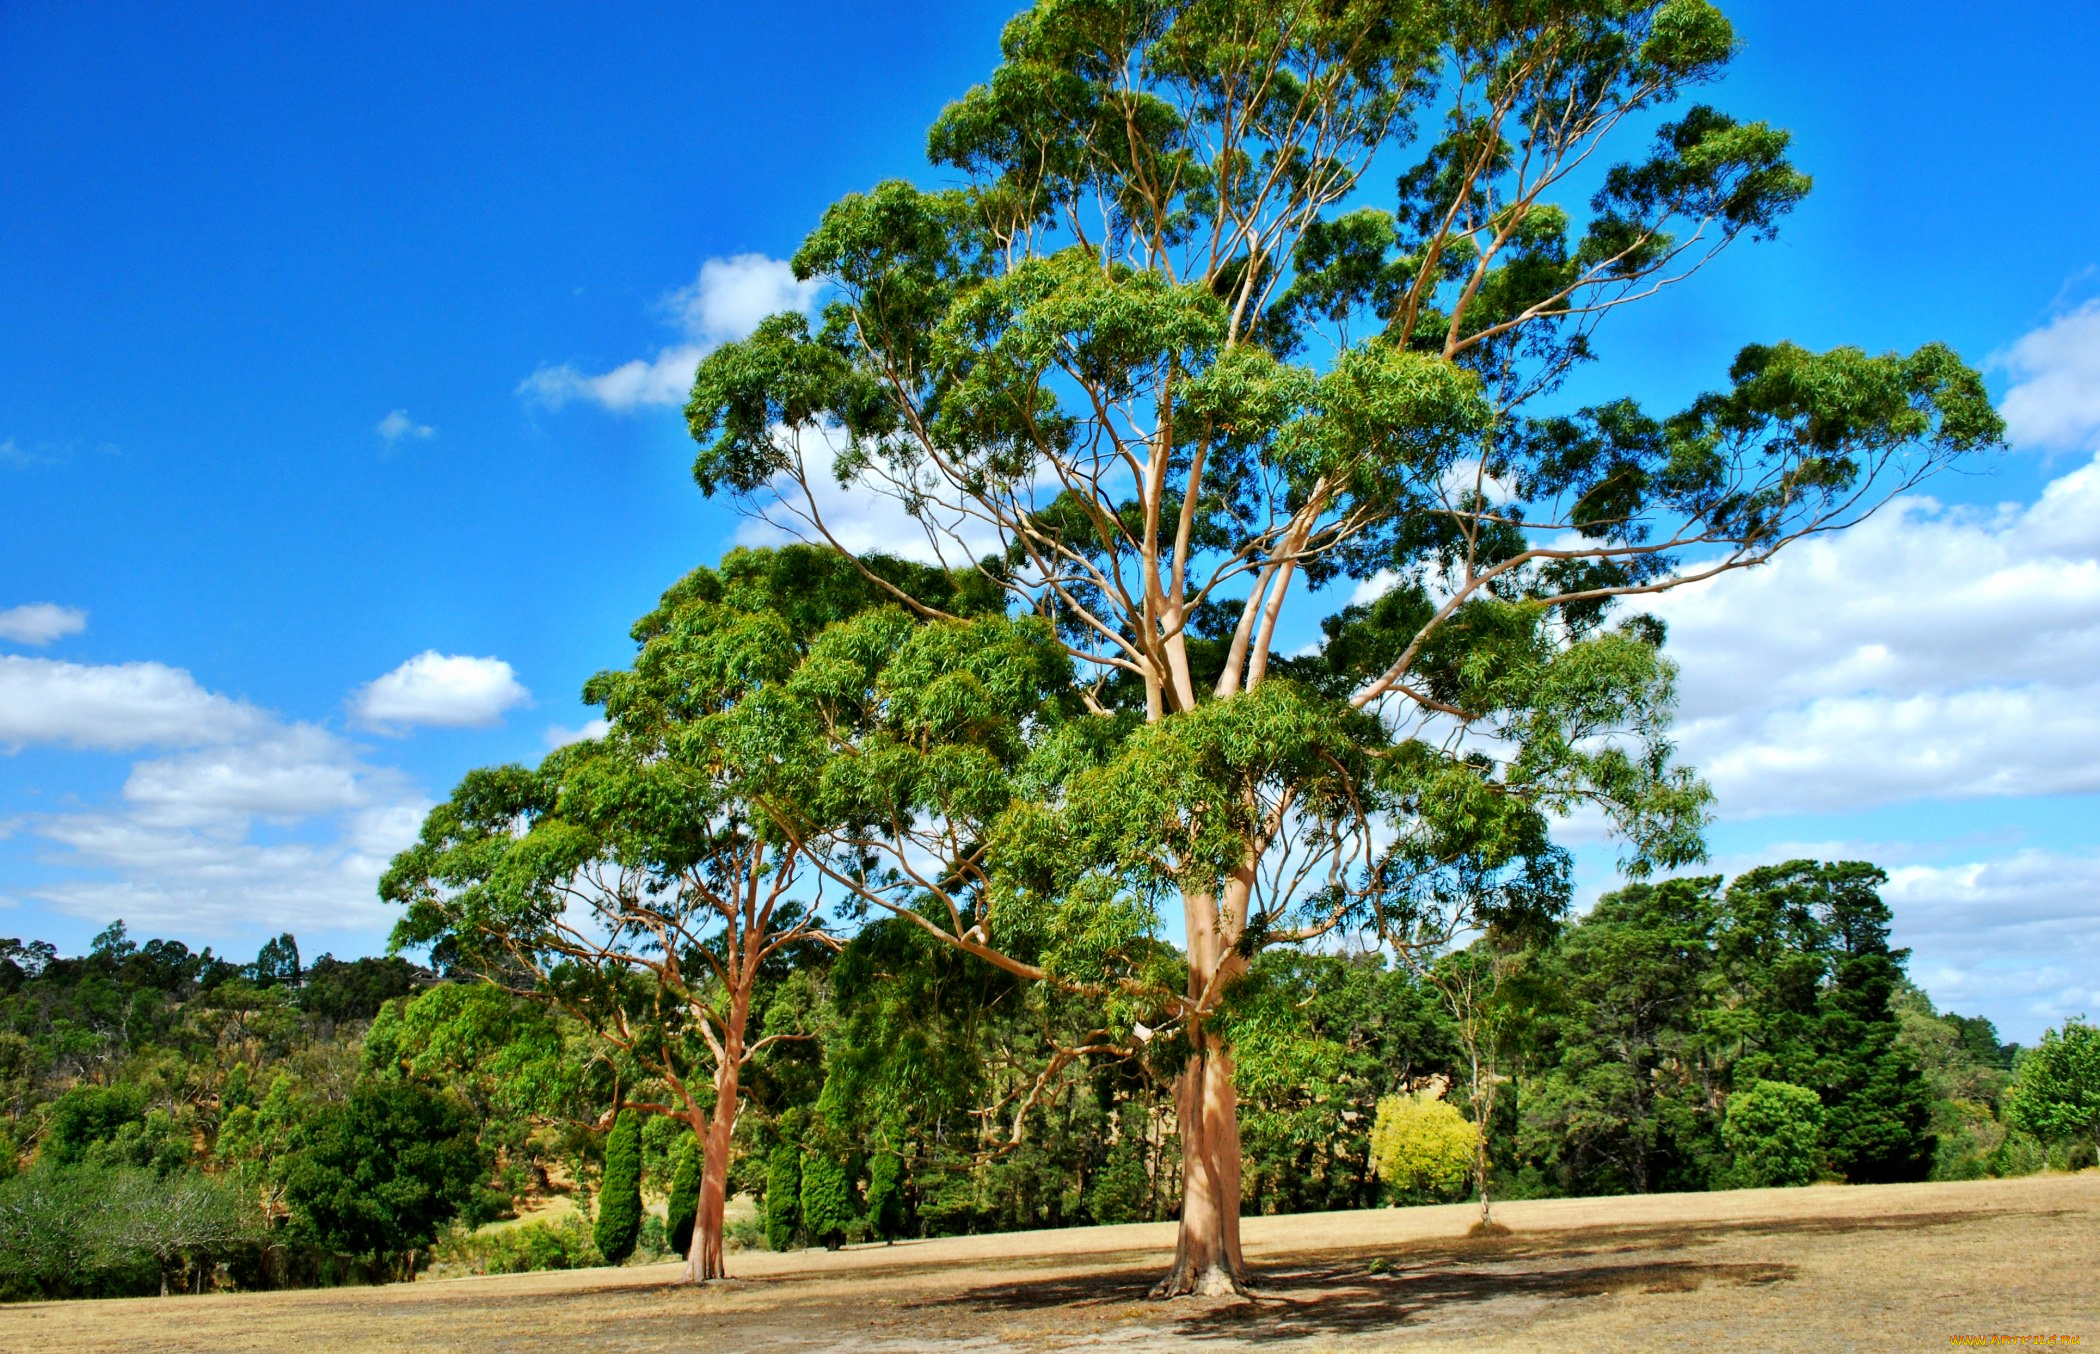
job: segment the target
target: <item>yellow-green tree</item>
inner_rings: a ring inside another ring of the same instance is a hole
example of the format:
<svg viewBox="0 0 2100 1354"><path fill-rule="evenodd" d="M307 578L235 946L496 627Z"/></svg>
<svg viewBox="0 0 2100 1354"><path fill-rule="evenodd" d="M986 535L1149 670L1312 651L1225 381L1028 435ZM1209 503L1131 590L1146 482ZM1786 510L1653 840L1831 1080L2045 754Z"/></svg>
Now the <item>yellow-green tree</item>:
<svg viewBox="0 0 2100 1354"><path fill-rule="evenodd" d="M1375 1171L1394 1193L1410 1201L1448 1196L1462 1187L1473 1169L1481 1138L1478 1126L1464 1118L1456 1108L1436 1094L1419 1092L1386 1096L1379 1101L1375 1123L1370 1136L1370 1155Z"/></svg>

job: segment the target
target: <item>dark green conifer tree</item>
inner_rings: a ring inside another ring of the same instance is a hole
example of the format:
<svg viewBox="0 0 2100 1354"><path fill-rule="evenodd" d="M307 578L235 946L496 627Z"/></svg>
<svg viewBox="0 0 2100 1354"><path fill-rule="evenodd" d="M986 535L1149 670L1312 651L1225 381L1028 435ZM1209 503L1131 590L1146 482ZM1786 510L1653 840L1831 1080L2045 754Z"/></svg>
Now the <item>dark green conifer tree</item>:
<svg viewBox="0 0 2100 1354"><path fill-rule="evenodd" d="M607 1141L605 1162L594 1232L594 1241L607 1264L619 1265L633 1254L639 1237L642 1212L640 1192L641 1158L641 1119L635 1111L625 1109L618 1114Z"/></svg>
<svg viewBox="0 0 2100 1354"><path fill-rule="evenodd" d="M809 1235L828 1249L836 1249L843 1243L847 1229L855 1220L851 1184L845 1164L833 1153L820 1145L813 1145L804 1155L801 1171L800 1200L803 1226Z"/></svg>
<svg viewBox="0 0 2100 1354"><path fill-rule="evenodd" d="M684 1255L689 1249L698 1206L703 1156L691 1134L682 1134L674 1153L674 1163L667 1206L666 1233L670 1248L675 1254Z"/></svg>
<svg viewBox="0 0 2100 1354"><path fill-rule="evenodd" d="M775 1251L787 1250L793 1244L800 1230L801 1148L792 1141L783 1141L774 1147L768 1159L764 1213L768 1246Z"/></svg>
<svg viewBox="0 0 2100 1354"><path fill-rule="evenodd" d="M891 1242L903 1233L905 1224L902 1159L896 1152L879 1149L870 1159L866 1202L867 1216L871 1232L877 1238Z"/></svg>

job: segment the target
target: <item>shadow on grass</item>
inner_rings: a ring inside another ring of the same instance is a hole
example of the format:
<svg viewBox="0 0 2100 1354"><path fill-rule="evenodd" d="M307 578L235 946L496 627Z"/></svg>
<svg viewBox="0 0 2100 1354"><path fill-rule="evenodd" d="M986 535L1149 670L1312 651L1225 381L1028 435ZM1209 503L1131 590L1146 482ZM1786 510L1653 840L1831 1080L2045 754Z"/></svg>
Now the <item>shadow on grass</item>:
<svg viewBox="0 0 2100 1354"><path fill-rule="evenodd" d="M1572 1229L1476 1238L1418 1241L1395 1247L1354 1247L1314 1251L1252 1265L1255 1300L1183 1301L1149 1308L1186 1338L1341 1337L1450 1317L1495 1301L1572 1299L1624 1293L1685 1293L1706 1285L1757 1286L1784 1284L1798 1273L1789 1262L1716 1262L1686 1255L1732 1238L1779 1238L1928 1230L1978 1222L1974 1212L1951 1211L1851 1218L1759 1219ZM1102 1267L1085 1274L978 1286L961 1293L907 1304L913 1308L995 1316L1063 1309L1080 1313L1142 1302L1154 1273Z"/></svg>

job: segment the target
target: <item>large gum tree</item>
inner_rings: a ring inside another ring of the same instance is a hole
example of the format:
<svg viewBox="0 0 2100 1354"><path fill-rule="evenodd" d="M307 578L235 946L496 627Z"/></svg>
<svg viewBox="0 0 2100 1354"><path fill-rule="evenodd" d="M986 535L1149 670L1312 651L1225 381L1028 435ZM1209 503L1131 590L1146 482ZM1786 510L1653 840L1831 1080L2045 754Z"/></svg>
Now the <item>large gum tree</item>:
<svg viewBox="0 0 2100 1354"><path fill-rule="evenodd" d="M828 809L829 870L862 894L1010 971L1102 994L1106 1016L1174 1065L1185 1169L1179 1252L1161 1294L1242 1288L1232 991L1260 946L1366 933L1400 945L1564 909L1567 861L1545 830L1556 814L1598 808L1624 832L1633 869L1695 856L1705 791L1669 759L1670 672L1654 622L1611 616L1612 603L1758 564L1793 540L1842 528L2000 431L1978 376L1942 345L1879 356L1781 343L1743 348L1721 388L1664 417L1619 398L1578 407L1563 391L1610 314L1682 282L1735 240L1768 238L1809 188L1781 130L1682 97L1721 76L1736 44L1728 20L1705 0L1045 0L1009 22L993 76L945 109L928 140L949 187L890 181L831 206L793 263L833 289L819 325L782 314L702 363L689 407L699 485L841 553L840 496L888 498L930 555L999 587L1070 655L1078 718L1027 722L1039 745L1005 782L1005 808L892 774L928 746L890 732L877 653L863 693L828 709L834 788L881 762ZM870 573L903 609L938 624L949 614Z"/></svg>

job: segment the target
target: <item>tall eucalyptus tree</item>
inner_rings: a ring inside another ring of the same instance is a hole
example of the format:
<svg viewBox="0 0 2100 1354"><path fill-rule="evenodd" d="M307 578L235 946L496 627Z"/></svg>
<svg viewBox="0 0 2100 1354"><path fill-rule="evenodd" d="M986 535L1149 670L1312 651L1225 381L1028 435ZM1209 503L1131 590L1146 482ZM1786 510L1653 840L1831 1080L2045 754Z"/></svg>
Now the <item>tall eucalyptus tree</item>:
<svg viewBox="0 0 2100 1354"><path fill-rule="evenodd" d="M1075 662L1074 699L1090 711L1035 761L1031 814L945 825L931 800L853 818L835 877L1011 970L1137 997L1124 1022L1178 1042L1185 1187L1179 1252L1163 1294L1243 1286L1229 996L1253 949L1362 927L1404 947L1566 904L1565 860L1545 826L1578 803L1600 806L1627 836L1632 868L1695 856L1705 791L1669 760L1670 675L1652 622L1606 623L1611 603L1758 564L1792 541L1843 527L2001 431L1978 376L1942 345L1882 356L1777 343L1743 348L1721 389L1661 418L1622 398L1573 409L1557 400L1608 316L1682 282L1734 241L1769 238L1811 185L1787 158L1787 132L1678 98L1721 77L1736 46L1730 23L1708 0L1041 0L1007 25L998 68L938 118L928 148L955 186L926 190L893 180L835 203L793 262L833 291L820 325L783 314L703 362L688 406L698 481L812 541L843 547L835 489L893 500L930 557L980 574L1043 623ZM1157 954L1137 942L1178 919L1186 962L1161 999ZM869 572L900 606L934 621L950 613ZM1293 656L1316 617L1327 637L1317 654Z"/></svg>

